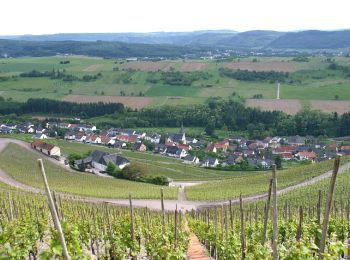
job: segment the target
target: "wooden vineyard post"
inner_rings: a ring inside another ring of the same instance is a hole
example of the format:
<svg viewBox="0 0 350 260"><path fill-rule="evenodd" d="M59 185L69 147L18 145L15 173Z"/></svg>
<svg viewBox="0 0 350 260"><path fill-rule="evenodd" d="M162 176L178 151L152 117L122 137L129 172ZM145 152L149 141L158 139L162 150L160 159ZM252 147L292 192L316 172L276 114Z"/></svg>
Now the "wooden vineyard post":
<svg viewBox="0 0 350 260"><path fill-rule="evenodd" d="M64 236L59 220L54 203L50 189L48 183L42 159L38 159L39 167L41 171L43 178L45 187L45 191L48 198L48 202L51 214L54 224L55 227L59 235L59 237L63 252L63 258L66 260L70 259L69 256Z"/></svg>
<svg viewBox="0 0 350 260"><path fill-rule="evenodd" d="M322 234L320 242L319 253L319 259L323 259L324 257L323 253L324 255L326 241L328 225L330 214L332 203L333 196L336 179L339 168L340 162L340 158L341 157L337 156L334 162L334 166L330 183L327 197L327 201L323 221Z"/></svg>
<svg viewBox="0 0 350 260"><path fill-rule="evenodd" d="M245 238L245 233L244 220L243 203L242 198L242 194L240 194L240 212L241 230L241 245L242 255L242 259L245 259L246 241Z"/></svg>
<svg viewBox="0 0 350 260"><path fill-rule="evenodd" d="M317 211L317 223L320 224L321 222L321 208L322 194L322 190L319 190L318 195Z"/></svg>
<svg viewBox="0 0 350 260"><path fill-rule="evenodd" d="M176 203L176 206L174 218L174 234L175 248L177 248L177 244L178 236L177 231L178 233L178 208Z"/></svg>
<svg viewBox="0 0 350 260"><path fill-rule="evenodd" d="M164 192L162 187L161 189L161 203L162 219L162 230L164 236L165 233L165 217L164 202Z"/></svg>
<svg viewBox="0 0 350 260"><path fill-rule="evenodd" d="M272 177L273 181L272 190L272 212L273 228L272 241L273 259L276 260L278 259L277 240L278 240L278 219L277 200L277 183L276 170L276 166L274 163L272 166Z"/></svg>
<svg viewBox="0 0 350 260"><path fill-rule="evenodd" d="M234 229L234 225L233 212L232 204L232 200L230 200L229 203L230 219L231 230L233 234Z"/></svg>
<svg viewBox="0 0 350 260"><path fill-rule="evenodd" d="M131 194L129 194L129 198L130 212L130 216L131 224L130 228L131 236L132 243L136 242L135 241L134 223L134 214L132 200ZM132 256L132 251L130 253ZM133 256L132 259L135 259Z"/></svg>
<svg viewBox="0 0 350 260"><path fill-rule="evenodd" d="M267 226L268 217L270 208L270 204L271 198L272 187L273 179L270 179L268 194L267 204L265 208L264 224L263 229L262 241L262 245L264 245L266 240Z"/></svg>
<svg viewBox="0 0 350 260"><path fill-rule="evenodd" d="M300 206L299 215L299 223L296 236L296 240L299 241L301 238L302 234L302 230L303 216L303 206Z"/></svg>

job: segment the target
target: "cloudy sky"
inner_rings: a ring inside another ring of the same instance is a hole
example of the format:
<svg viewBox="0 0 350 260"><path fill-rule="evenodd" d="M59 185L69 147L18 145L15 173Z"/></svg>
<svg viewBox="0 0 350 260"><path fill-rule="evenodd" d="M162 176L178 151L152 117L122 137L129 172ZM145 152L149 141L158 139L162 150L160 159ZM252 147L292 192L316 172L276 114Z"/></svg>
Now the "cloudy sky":
<svg viewBox="0 0 350 260"><path fill-rule="evenodd" d="M330 1L320 0L188 0L63 0L56 1L48 0L0 0L0 35L41 34L82 32L143 32L166 31L188 31L210 29L230 29L238 31L244 31L257 29L287 31L314 29L330 30L350 28L350 0L334 0Z"/></svg>

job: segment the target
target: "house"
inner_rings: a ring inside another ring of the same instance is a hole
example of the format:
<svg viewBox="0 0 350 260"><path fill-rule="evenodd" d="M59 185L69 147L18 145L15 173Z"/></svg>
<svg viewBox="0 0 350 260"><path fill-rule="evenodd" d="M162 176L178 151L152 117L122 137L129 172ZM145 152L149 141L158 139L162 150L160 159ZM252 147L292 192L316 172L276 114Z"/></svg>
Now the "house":
<svg viewBox="0 0 350 260"><path fill-rule="evenodd" d="M111 142L110 141L111 145L112 145L116 148L122 149L122 148L126 147L126 143L122 141L116 141L112 139ZM114 141L114 144L111 143L113 143L112 141Z"/></svg>
<svg viewBox="0 0 350 260"><path fill-rule="evenodd" d="M71 124L69 128L72 128L80 132L89 132L96 131L96 126L88 124Z"/></svg>
<svg viewBox="0 0 350 260"><path fill-rule="evenodd" d="M101 134L100 136L101 144L106 145L113 143L113 145L115 141L114 139L112 143L111 141L113 140L106 134Z"/></svg>
<svg viewBox="0 0 350 260"><path fill-rule="evenodd" d="M177 148L179 147L173 146L167 146L166 150L166 154L171 157L180 158L184 158L187 154L186 150L182 149Z"/></svg>
<svg viewBox="0 0 350 260"><path fill-rule="evenodd" d="M222 163L222 164L225 168L225 166L230 166L234 165L242 160L242 157L238 155L232 154L230 154Z"/></svg>
<svg viewBox="0 0 350 260"><path fill-rule="evenodd" d="M294 159L293 158L293 154L291 153L284 153L280 155L282 160L286 160L286 161Z"/></svg>
<svg viewBox="0 0 350 260"><path fill-rule="evenodd" d="M36 130L37 131L35 132L40 134L45 132L46 130L46 129L39 126Z"/></svg>
<svg viewBox="0 0 350 260"><path fill-rule="evenodd" d="M70 125L72 124L66 123L59 123L58 126L59 128L66 129L70 128Z"/></svg>
<svg viewBox="0 0 350 260"><path fill-rule="evenodd" d="M40 133L36 133L38 134L35 134L31 137L34 139L47 139L48 138L46 134Z"/></svg>
<svg viewBox="0 0 350 260"><path fill-rule="evenodd" d="M147 150L146 146L142 143L136 143L133 145L133 149L134 151L138 151L143 152Z"/></svg>
<svg viewBox="0 0 350 260"><path fill-rule="evenodd" d="M32 142L31 145L32 148L37 150L46 155L51 156L61 156L60 148L54 145L49 144L39 140L36 140Z"/></svg>
<svg viewBox="0 0 350 260"><path fill-rule="evenodd" d="M186 144L179 144L176 146L180 149L183 149L187 151L187 152L193 149L192 148L190 145Z"/></svg>
<svg viewBox="0 0 350 260"><path fill-rule="evenodd" d="M146 135L146 133L144 132L139 131L135 131L133 135L136 135L138 139L139 137L140 139L145 137Z"/></svg>
<svg viewBox="0 0 350 260"><path fill-rule="evenodd" d="M126 166L130 164L130 161L124 157L119 154L108 154L104 152L97 150L96 150L91 153L91 155L86 158L80 160L76 160L74 164L76 168L77 167L78 167L82 164L84 164L85 168L94 168L98 170L99 171L106 171L108 164L111 163L118 167L119 169L123 169Z"/></svg>
<svg viewBox="0 0 350 260"><path fill-rule="evenodd" d="M272 150L272 154L277 155L278 155L286 153L291 153L295 152L296 147L294 146L281 146L279 147L278 147Z"/></svg>
<svg viewBox="0 0 350 260"><path fill-rule="evenodd" d="M13 132L13 129L7 126L1 126L0 129L0 133L9 134Z"/></svg>
<svg viewBox="0 0 350 260"><path fill-rule="evenodd" d="M129 136L134 135L136 131L135 130L127 129L120 129L119 132L120 135L124 135Z"/></svg>
<svg viewBox="0 0 350 260"><path fill-rule="evenodd" d="M64 137L64 139L69 140L75 140L75 133L71 131L70 131L66 133Z"/></svg>
<svg viewBox="0 0 350 260"><path fill-rule="evenodd" d="M218 159L213 157L208 156L204 158L202 165L204 167L217 167L219 163Z"/></svg>
<svg viewBox="0 0 350 260"><path fill-rule="evenodd" d="M196 144L198 141L198 139L190 137L186 137L186 143L189 144L189 143Z"/></svg>
<svg viewBox="0 0 350 260"><path fill-rule="evenodd" d="M81 142L85 142L85 141L87 137L85 134L86 133L78 132L75 136L75 141Z"/></svg>
<svg viewBox="0 0 350 260"><path fill-rule="evenodd" d="M165 154L167 150L167 146L164 144L156 144L154 151L154 153Z"/></svg>
<svg viewBox="0 0 350 260"><path fill-rule="evenodd" d="M304 137L302 137L298 135L294 136L291 136L287 138L288 142L288 144L298 146L304 145L306 140L306 138Z"/></svg>
<svg viewBox="0 0 350 260"><path fill-rule="evenodd" d="M117 140L126 142L131 143L136 143L138 140L137 136L131 135L131 136L123 134L119 135L117 135L116 138Z"/></svg>
<svg viewBox="0 0 350 260"><path fill-rule="evenodd" d="M344 146L344 145L340 147L340 151L342 152L346 151L350 151L350 146Z"/></svg>
<svg viewBox="0 0 350 260"><path fill-rule="evenodd" d="M184 163L189 164L198 164L199 162L199 161L198 157L188 154L189 155L187 155L183 158L184 162Z"/></svg>
<svg viewBox="0 0 350 260"><path fill-rule="evenodd" d="M85 139L85 142L88 143L97 144L101 144L101 137L97 135L91 135Z"/></svg>
<svg viewBox="0 0 350 260"><path fill-rule="evenodd" d="M148 134L143 137L144 139L156 144L158 144L160 141L161 135L157 134L153 134L149 135Z"/></svg>
<svg viewBox="0 0 350 260"><path fill-rule="evenodd" d="M316 158L317 157L315 152L313 151L310 152L306 151L302 151L298 153L295 156L299 158L299 160L309 160L314 161Z"/></svg>

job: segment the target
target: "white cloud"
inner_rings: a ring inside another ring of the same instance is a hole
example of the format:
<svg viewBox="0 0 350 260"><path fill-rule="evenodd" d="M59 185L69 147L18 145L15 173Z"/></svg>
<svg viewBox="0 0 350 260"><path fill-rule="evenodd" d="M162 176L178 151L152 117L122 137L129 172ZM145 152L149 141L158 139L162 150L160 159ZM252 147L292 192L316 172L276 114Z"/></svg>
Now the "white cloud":
<svg viewBox="0 0 350 260"><path fill-rule="evenodd" d="M278 30L282 31L308 29L339 29L350 28L350 21L348 17L348 12L350 5L346 0L321 1L313 0L264 0L239 0L212 0L208 1L192 0L121 0L62 0L58 1L42 0L1 0L0 5L0 35L19 34L35 34L68 32L139 32L162 31L187 31L207 29L231 29L241 31L259 29Z"/></svg>

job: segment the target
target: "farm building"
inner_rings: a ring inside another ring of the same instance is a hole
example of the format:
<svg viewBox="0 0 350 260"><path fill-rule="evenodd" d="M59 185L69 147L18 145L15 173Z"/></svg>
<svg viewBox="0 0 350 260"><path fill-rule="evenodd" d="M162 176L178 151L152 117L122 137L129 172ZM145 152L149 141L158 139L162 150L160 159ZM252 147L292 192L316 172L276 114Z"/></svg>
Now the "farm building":
<svg viewBox="0 0 350 260"><path fill-rule="evenodd" d="M36 140L32 142L31 145L32 148L37 150L41 152L46 155L51 156L61 156L60 148L54 145L48 144L44 142L39 140Z"/></svg>
<svg viewBox="0 0 350 260"><path fill-rule="evenodd" d="M136 143L133 145L133 149L134 151L138 151L143 152L147 150L146 146L142 143Z"/></svg>
<svg viewBox="0 0 350 260"><path fill-rule="evenodd" d="M108 154L104 152L96 150L91 154L91 155L84 159L80 160L76 160L74 163L75 166L78 167L83 163L86 169L87 168L94 168L99 171L106 171L108 163L112 163L120 169L122 169L126 166L130 164L129 160L119 154Z"/></svg>

